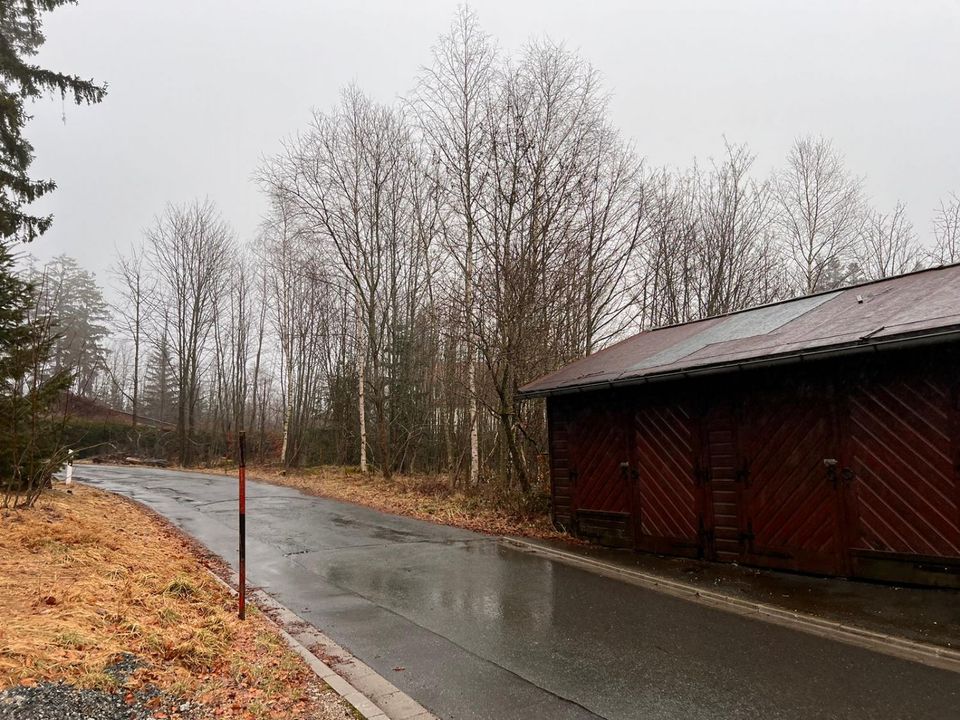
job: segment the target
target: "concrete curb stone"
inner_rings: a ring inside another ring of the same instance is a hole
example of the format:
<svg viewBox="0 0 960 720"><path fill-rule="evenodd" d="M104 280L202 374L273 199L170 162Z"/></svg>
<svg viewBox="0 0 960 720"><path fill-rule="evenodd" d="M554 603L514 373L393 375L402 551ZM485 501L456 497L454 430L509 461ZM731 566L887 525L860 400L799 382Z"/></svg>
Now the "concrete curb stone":
<svg viewBox="0 0 960 720"><path fill-rule="evenodd" d="M262 590L254 590L247 596L276 626L287 645L301 657L312 671L357 711L366 720L438 720L433 714L327 636ZM215 579L236 596L239 579L237 573L231 573L229 582L208 570ZM319 658L311 648L320 647L323 656L336 659L335 669Z"/></svg>

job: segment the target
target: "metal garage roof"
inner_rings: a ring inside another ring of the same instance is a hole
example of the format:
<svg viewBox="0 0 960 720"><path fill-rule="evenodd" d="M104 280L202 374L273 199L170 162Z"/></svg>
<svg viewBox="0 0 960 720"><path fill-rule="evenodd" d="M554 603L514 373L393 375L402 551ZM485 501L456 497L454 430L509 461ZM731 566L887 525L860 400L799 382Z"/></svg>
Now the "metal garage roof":
<svg viewBox="0 0 960 720"><path fill-rule="evenodd" d="M528 397L583 390L798 361L831 355L878 350L882 348L953 339L960 340L960 264L925 270L829 292L784 301L711 318L642 332L524 386L520 392Z"/></svg>

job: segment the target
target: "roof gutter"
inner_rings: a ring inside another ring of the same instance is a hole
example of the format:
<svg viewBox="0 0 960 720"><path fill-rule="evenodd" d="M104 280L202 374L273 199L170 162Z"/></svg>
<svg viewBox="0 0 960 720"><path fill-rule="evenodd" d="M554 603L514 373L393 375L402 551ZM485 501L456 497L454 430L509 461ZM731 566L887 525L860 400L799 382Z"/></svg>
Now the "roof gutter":
<svg viewBox="0 0 960 720"><path fill-rule="evenodd" d="M790 365L839 357L847 357L878 352L885 350L906 349L938 344L960 339L960 326L933 332L878 340L860 341L848 344L760 358L728 362L643 376L631 377L577 385L524 392L518 392L519 399L526 399L580 393L620 387L644 385L674 380L725 374L742 371Z"/></svg>

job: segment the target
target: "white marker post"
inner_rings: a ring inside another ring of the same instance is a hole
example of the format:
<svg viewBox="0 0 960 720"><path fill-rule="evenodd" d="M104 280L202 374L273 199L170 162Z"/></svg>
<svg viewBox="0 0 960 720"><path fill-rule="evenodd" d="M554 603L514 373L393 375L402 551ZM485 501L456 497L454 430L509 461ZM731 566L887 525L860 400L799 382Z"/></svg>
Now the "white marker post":
<svg viewBox="0 0 960 720"><path fill-rule="evenodd" d="M65 481L66 485L72 485L73 465L73 450L68 448L68 456L66 468Z"/></svg>

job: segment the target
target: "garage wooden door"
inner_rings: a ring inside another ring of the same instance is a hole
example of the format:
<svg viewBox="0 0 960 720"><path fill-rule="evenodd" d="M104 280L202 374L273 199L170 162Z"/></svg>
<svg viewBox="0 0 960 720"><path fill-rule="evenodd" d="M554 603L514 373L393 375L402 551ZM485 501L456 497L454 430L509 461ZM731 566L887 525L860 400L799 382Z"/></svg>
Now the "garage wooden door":
<svg viewBox="0 0 960 720"><path fill-rule="evenodd" d="M629 473L629 449L626 430L627 424L624 412L607 397L601 402L584 404L572 414L574 419L569 425L568 440L575 520L578 534L611 545L632 546L634 530L631 510L633 502L632 483Z"/></svg>
<svg viewBox="0 0 960 720"><path fill-rule="evenodd" d="M873 575L864 559L890 557L912 562L925 557L960 558L960 484L957 470L955 373L945 371L938 373L887 375L864 379L850 392L848 426L850 459L853 473L850 492L854 510L852 548L858 557L858 574Z"/></svg>
<svg viewBox="0 0 960 720"><path fill-rule="evenodd" d="M745 561L751 564L827 574L843 573L845 566L844 550L841 532L841 502L842 464L839 457L831 387L824 383L794 381L785 389L781 380L780 387L759 387L746 397L740 434L743 465L741 471L745 525Z"/></svg>
<svg viewBox="0 0 960 720"><path fill-rule="evenodd" d="M696 438L696 425L688 407L682 402L645 404L636 407L634 413L634 458L637 480L637 510L640 519L637 540L638 548L649 551L694 556L699 554L702 525L701 490L697 483L696 464L698 453Z"/></svg>

